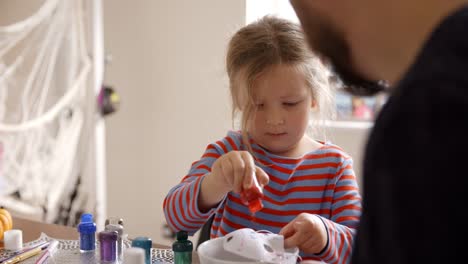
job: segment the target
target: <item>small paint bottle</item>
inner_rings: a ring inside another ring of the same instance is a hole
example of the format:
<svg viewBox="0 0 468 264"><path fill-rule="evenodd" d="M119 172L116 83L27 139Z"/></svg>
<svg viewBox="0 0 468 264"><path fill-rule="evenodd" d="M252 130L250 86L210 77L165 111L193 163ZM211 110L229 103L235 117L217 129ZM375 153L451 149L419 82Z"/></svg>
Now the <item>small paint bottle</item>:
<svg viewBox="0 0 468 264"><path fill-rule="evenodd" d="M4 232L3 242L4 244L4 249L7 250L14 251L18 251L22 249L23 247L23 234L22 230L18 229L12 229ZM1 261L0 261L1 264L3 262Z"/></svg>
<svg viewBox="0 0 468 264"><path fill-rule="evenodd" d="M120 261L122 259L123 249L123 226L119 224L107 224L104 230L107 231L115 231L118 233L117 244L117 256Z"/></svg>
<svg viewBox="0 0 468 264"><path fill-rule="evenodd" d="M137 247L132 247L124 249L123 258L123 263L128 264L145 264L145 250L141 248Z"/></svg>
<svg viewBox="0 0 468 264"><path fill-rule="evenodd" d="M172 248L172 249L174 253L174 264L191 264L192 262L192 256L193 246L192 242L188 239L188 233L185 231L179 231L176 236L177 240L173 243Z"/></svg>
<svg viewBox="0 0 468 264"><path fill-rule="evenodd" d="M132 240L131 246L134 247L142 248L145 252L145 263L147 264L151 264L151 254L152 242L151 238L142 236L139 236Z"/></svg>
<svg viewBox="0 0 468 264"><path fill-rule="evenodd" d="M118 235L117 231L103 231L99 232L98 237L100 244L100 257L101 263L115 263L117 260L117 247Z"/></svg>
<svg viewBox="0 0 468 264"><path fill-rule="evenodd" d="M92 214L84 214L81 216L81 220L77 227L80 235L80 252L86 252L95 251L96 241L95 235L96 231L96 223L94 223Z"/></svg>

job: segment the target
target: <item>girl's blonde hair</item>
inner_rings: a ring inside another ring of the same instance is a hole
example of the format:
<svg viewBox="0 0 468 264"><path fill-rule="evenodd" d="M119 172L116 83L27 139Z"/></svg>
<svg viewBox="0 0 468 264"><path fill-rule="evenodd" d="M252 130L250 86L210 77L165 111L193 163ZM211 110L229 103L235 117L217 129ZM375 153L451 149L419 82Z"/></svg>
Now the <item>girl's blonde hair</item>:
<svg viewBox="0 0 468 264"><path fill-rule="evenodd" d="M334 92L329 68L324 65L320 59L309 50L304 33L299 25L290 21L273 16L266 16L238 30L231 39L228 45L226 60L226 65L232 101L232 115L234 121L238 113L241 113L241 128L244 143L250 148L247 133L247 125L255 111L255 106L252 94L252 84L259 75L275 65L283 64L292 66L303 72L306 77L307 83L310 88L312 97L316 105L315 117L312 122L321 122L335 117ZM324 129L316 129L321 126L313 125L312 132L316 137L318 132L323 132L321 136L325 136Z"/></svg>

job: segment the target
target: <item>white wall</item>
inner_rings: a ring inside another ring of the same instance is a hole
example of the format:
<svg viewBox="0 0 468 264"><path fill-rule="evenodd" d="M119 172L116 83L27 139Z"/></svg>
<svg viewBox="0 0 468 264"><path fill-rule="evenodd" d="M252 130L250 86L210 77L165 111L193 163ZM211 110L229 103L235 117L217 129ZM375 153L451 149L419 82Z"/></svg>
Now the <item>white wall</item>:
<svg viewBox="0 0 468 264"><path fill-rule="evenodd" d="M113 60L106 70L105 82L115 87L121 97L121 107L119 111L106 119L107 135L108 214L124 218L127 230L132 236L143 235L152 237L153 241L161 241L161 226L164 220L162 205L165 194L174 185L178 183L188 170L191 163L200 157L207 144L224 136L227 130L231 128L230 107L227 82L224 69L224 56L229 36L245 22L245 1L192 0L167 0L163 1L145 0L104 0L104 23L106 52L112 54Z"/></svg>
<svg viewBox="0 0 468 264"><path fill-rule="evenodd" d="M0 26L6 26L20 21L28 17L36 11L40 7L44 0L26 0L28 1L23 0L19 1L17 0L0 0Z"/></svg>
<svg viewBox="0 0 468 264"><path fill-rule="evenodd" d="M368 135L370 131L372 124L369 122L333 122L326 128L329 133L329 138L331 142L339 146L352 157L353 161L353 167L357 178L358 184L360 188L361 195L363 194L362 173L362 161L364 157L364 150L367 140Z"/></svg>

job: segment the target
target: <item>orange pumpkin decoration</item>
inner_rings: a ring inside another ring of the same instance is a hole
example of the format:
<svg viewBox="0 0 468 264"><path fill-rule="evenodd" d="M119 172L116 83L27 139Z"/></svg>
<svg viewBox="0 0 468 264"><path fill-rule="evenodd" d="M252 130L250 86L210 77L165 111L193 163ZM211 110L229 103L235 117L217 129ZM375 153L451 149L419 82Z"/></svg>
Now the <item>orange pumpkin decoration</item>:
<svg viewBox="0 0 468 264"><path fill-rule="evenodd" d="M4 208L0 208L0 240L3 239L4 232L12 229L13 227L13 222L11 214L5 209Z"/></svg>

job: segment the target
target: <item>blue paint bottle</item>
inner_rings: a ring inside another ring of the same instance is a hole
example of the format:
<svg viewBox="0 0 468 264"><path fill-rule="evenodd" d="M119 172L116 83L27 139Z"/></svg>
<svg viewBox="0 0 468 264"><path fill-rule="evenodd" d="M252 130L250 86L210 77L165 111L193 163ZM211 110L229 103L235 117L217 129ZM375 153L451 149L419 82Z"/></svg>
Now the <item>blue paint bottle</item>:
<svg viewBox="0 0 468 264"><path fill-rule="evenodd" d="M96 229L96 225L93 221L93 217L92 214L83 214L81 217L81 221L78 225L78 231L80 235L80 252L87 252L94 251L96 247L95 237Z"/></svg>
<svg viewBox="0 0 468 264"><path fill-rule="evenodd" d="M142 236L138 237L136 237L132 242L131 246L134 247L136 247L144 249L145 253L145 262L146 264L150 264L151 262L151 254L152 242L151 238Z"/></svg>

